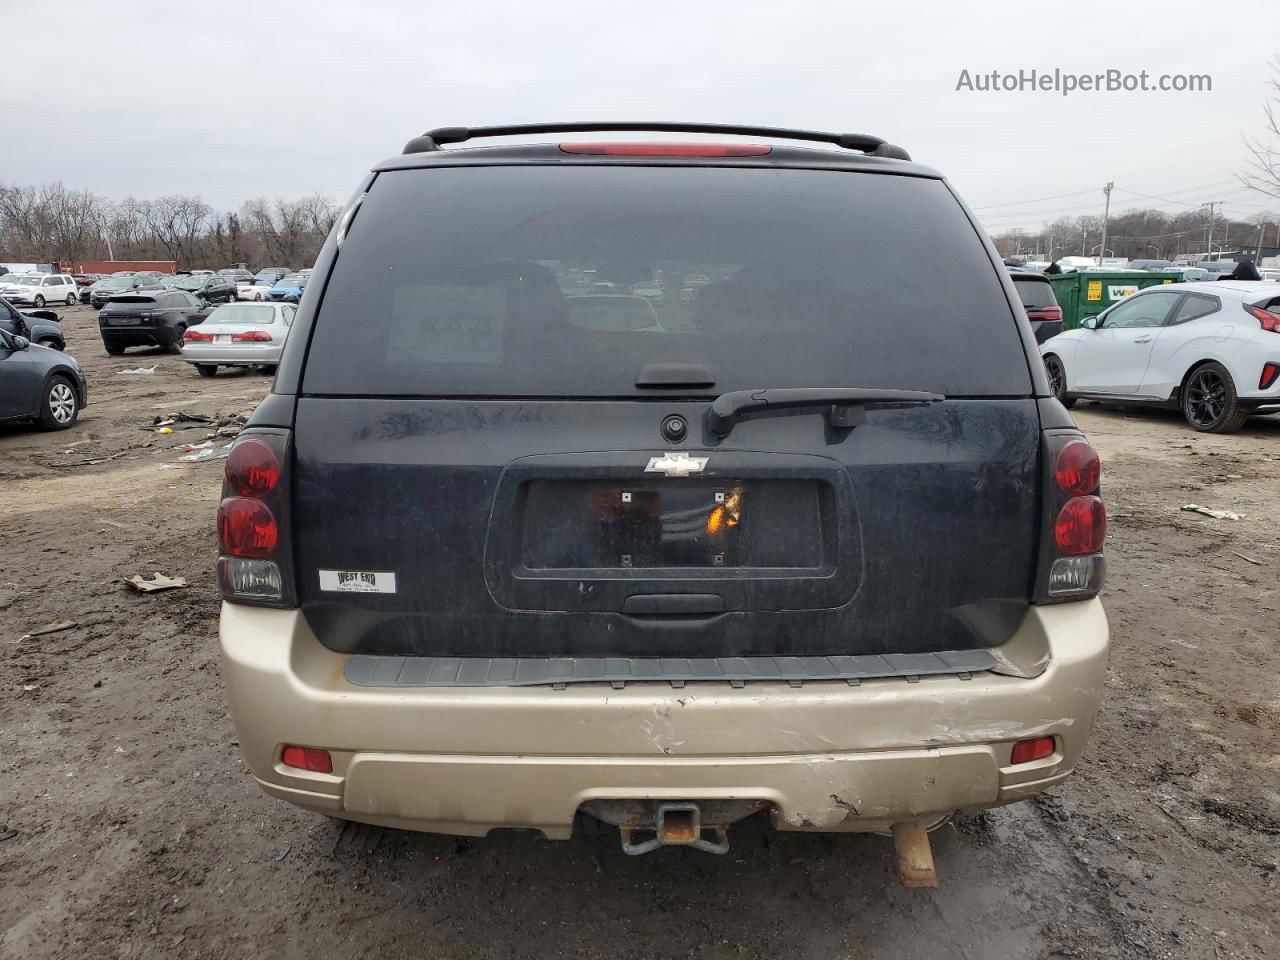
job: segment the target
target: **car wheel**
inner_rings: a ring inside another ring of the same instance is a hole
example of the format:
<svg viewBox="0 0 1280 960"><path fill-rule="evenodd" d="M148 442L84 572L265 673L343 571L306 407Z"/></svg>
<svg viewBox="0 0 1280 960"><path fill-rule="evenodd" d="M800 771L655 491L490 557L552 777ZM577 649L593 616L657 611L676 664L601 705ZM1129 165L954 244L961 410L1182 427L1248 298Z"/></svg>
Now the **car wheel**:
<svg viewBox="0 0 1280 960"><path fill-rule="evenodd" d="M217 365L209 364L195 364L196 369L199 374L204 377L212 377L216 376L218 368Z"/></svg>
<svg viewBox="0 0 1280 960"><path fill-rule="evenodd" d="M278 365L274 364L267 364L262 366L262 371L268 375L273 376L276 374Z"/></svg>
<svg viewBox="0 0 1280 960"><path fill-rule="evenodd" d="M1181 392L1181 404L1185 420L1198 431L1218 433L1234 432L1243 426L1249 415L1247 410L1241 408L1234 383L1226 368L1217 362L1209 362L1193 370L1185 382Z"/></svg>
<svg viewBox="0 0 1280 960"><path fill-rule="evenodd" d="M65 300L65 305L69 307L74 306L77 301L77 296L73 292L72 294L68 294Z"/></svg>
<svg viewBox="0 0 1280 960"><path fill-rule="evenodd" d="M78 417L79 404L73 385L63 376L54 376L45 387L45 392L39 415L39 422L42 427L49 430L58 430L65 429L73 425Z"/></svg>
<svg viewBox="0 0 1280 960"><path fill-rule="evenodd" d="M123 354L125 350L125 347L116 344L108 343L104 343L104 346L108 354L114 356Z"/></svg>
<svg viewBox="0 0 1280 960"><path fill-rule="evenodd" d="M33 305L37 308L42 308L46 305L46 301L43 295L37 294L33 300Z"/></svg>
<svg viewBox="0 0 1280 960"><path fill-rule="evenodd" d="M1066 381L1065 369L1059 357L1051 355L1045 358L1044 363L1051 393L1057 399L1066 407L1070 408L1075 405L1076 399L1067 395L1065 391Z"/></svg>
<svg viewBox="0 0 1280 960"><path fill-rule="evenodd" d="M41 346L61 351L65 349L65 344L57 339L51 337L47 337L38 341L38 345Z"/></svg>
<svg viewBox="0 0 1280 960"><path fill-rule="evenodd" d="M182 324L178 324L173 331L173 338L168 348L171 353L180 353L184 343L186 326Z"/></svg>

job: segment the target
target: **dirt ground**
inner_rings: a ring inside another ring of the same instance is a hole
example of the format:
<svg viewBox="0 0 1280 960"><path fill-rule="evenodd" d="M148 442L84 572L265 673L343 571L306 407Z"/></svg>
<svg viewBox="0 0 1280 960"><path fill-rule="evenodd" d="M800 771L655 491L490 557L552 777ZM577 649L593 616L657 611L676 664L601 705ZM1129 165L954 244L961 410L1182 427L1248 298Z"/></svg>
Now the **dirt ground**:
<svg viewBox="0 0 1280 960"><path fill-rule="evenodd" d="M514 831L471 841L336 824L260 795L243 765L224 700L217 660L213 527L222 463L178 463L177 443L203 441L202 430L161 436L138 428L156 416L183 411L221 417L250 411L270 385L261 372L227 373L206 381L174 356L144 350L107 358L88 307L64 311L70 349L86 367L93 399L76 429L54 434L0 426L0 819L14 835L0 841L0 958L322 956L815 958L1280 957L1280 587L1280 417L1256 418L1237 436L1196 435L1173 414L1076 407L1077 421L1101 451L1111 521L1106 602L1115 638L1107 701L1078 775L1047 797L948 825L933 836L942 885L933 891L906 891L896 884L891 842L884 838L773 833L757 821L735 827L727 858L673 849L628 859L610 832L559 844ZM149 595L135 594L120 578L155 571L190 579L190 588ZM1240 520L1216 520L1179 510L1190 502L1242 513ZM24 635L68 619L75 627L33 638ZM152 375L117 372L156 364Z"/></svg>

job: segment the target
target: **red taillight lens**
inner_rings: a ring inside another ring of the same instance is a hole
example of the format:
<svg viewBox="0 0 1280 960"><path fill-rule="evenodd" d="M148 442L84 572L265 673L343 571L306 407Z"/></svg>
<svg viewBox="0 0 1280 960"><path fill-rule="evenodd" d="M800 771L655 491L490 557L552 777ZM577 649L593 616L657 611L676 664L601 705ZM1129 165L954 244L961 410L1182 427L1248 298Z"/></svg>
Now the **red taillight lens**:
<svg viewBox="0 0 1280 960"><path fill-rule="evenodd" d="M707 157L738 157L768 155L772 149L769 145L757 144L721 144L662 142L588 142L584 143L562 143L558 148L564 153L586 155L633 156Z"/></svg>
<svg viewBox="0 0 1280 960"><path fill-rule="evenodd" d="M269 342L273 339L267 331L249 331L247 332L233 334L231 338L232 342Z"/></svg>
<svg viewBox="0 0 1280 960"><path fill-rule="evenodd" d="M325 773L332 773L333 767L330 753L323 749L288 745L282 750L281 761L283 765L312 772Z"/></svg>
<svg viewBox="0 0 1280 960"><path fill-rule="evenodd" d="M1029 320L1050 321L1062 321L1063 315L1060 306L1054 305L1046 305L1048 306L1028 307L1024 309Z"/></svg>
<svg viewBox="0 0 1280 960"><path fill-rule="evenodd" d="M212 342L214 337L210 334L191 330L187 330L184 335L185 342Z"/></svg>
<svg viewBox="0 0 1280 960"><path fill-rule="evenodd" d="M272 555L278 540L278 526L275 518L268 507L258 500L236 497L224 499L220 504L217 515L217 526L221 552L234 557L261 559Z"/></svg>
<svg viewBox="0 0 1280 960"><path fill-rule="evenodd" d="M1262 328L1267 331L1280 333L1280 315L1273 313L1269 310L1260 306L1246 305L1245 310L1258 320Z"/></svg>
<svg viewBox="0 0 1280 960"><path fill-rule="evenodd" d="M1270 388L1280 376L1280 364L1273 362L1267 362L1264 365L1259 382L1259 389L1265 390Z"/></svg>
<svg viewBox="0 0 1280 960"><path fill-rule="evenodd" d="M236 443L229 454L225 469L225 479L229 490L241 497L262 497L276 487L280 477L280 466L273 451L264 442L253 439L244 439Z"/></svg>
<svg viewBox="0 0 1280 960"><path fill-rule="evenodd" d="M1100 460L1094 448L1084 441L1073 441L1066 444L1059 453L1055 465L1055 478L1060 489L1069 496L1077 497L1094 493L1098 488L1100 480Z"/></svg>
<svg viewBox="0 0 1280 960"><path fill-rule="evenodd" d="M1011 765L1022 764L1045 758L1055 753L1055 741L1053 737L1041 737L1020 741L1014 744L1011 756Z"/></svg>
<svg viewBox="0 0 1280 960"><path fill-rule="evenodd" d="M1063 507L1057 519L1054 532L1057 545L1061 554L1068 556L1096 553L1101 550L1105 536L1106 519L1103 501L1094 495L1070 499Z"/></svg>

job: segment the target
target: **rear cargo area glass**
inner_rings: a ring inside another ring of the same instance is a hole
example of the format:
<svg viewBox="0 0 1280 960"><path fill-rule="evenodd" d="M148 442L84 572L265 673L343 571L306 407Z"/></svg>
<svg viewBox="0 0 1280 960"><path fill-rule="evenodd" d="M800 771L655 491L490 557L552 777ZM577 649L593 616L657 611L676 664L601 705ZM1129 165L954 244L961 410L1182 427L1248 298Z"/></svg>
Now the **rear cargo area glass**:
<svg viewBox="0 0 1280 960"><path fill-rule="evenodd" d="M318 639L335 651L396 657L515 658L785 658L943 653L998 645L1012 635L1029 603L1039 527L1039 416L1019 327L996 264L945 184L930 178L827 170L643 165L625 162L609 166L577 163L404 170L379 174L351 225L321 293L294 420L291 519L299 602ZM831 404L744 415L726 437L708 431L711 399L730 390L857 387L930 391L946 400L868 408L852 427L837 426ZM665 440L660 425L673 416L688 424L682 440ZM694 386L654 387L691 369Z"/></svg>
<svg viewBox="0 0 1280 960"><path fill-rule="evenodd" d="M328 395L621 396L636 394L636 375L645 364L699 363L716 379L712 393L757 387L830 386L896 387L970 396L1029 394L1027 364L1003 290L958 203L940 180L839 171L637 166L526 166L391 171L379 175L345 239L320 305L303 384L303 392Z"/></svg>

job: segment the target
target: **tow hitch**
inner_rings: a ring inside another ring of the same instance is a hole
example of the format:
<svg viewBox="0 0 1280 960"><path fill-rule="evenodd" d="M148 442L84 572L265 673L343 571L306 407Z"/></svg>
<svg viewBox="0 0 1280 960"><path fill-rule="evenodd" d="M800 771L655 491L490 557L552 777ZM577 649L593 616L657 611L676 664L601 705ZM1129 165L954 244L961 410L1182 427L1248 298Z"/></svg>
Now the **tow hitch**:
<svg viewBox="0 0 1280 960"><path fill-rule="evenodd" d="M764 808L768 802L751 800L669 801L635 800L594 800L583 804L583 811L599 820L616 825L620 831L622 850L629 855L641 855L665 846L686 846L713 854L724 854L729 851L728 830L729 825Z"/></svg>

